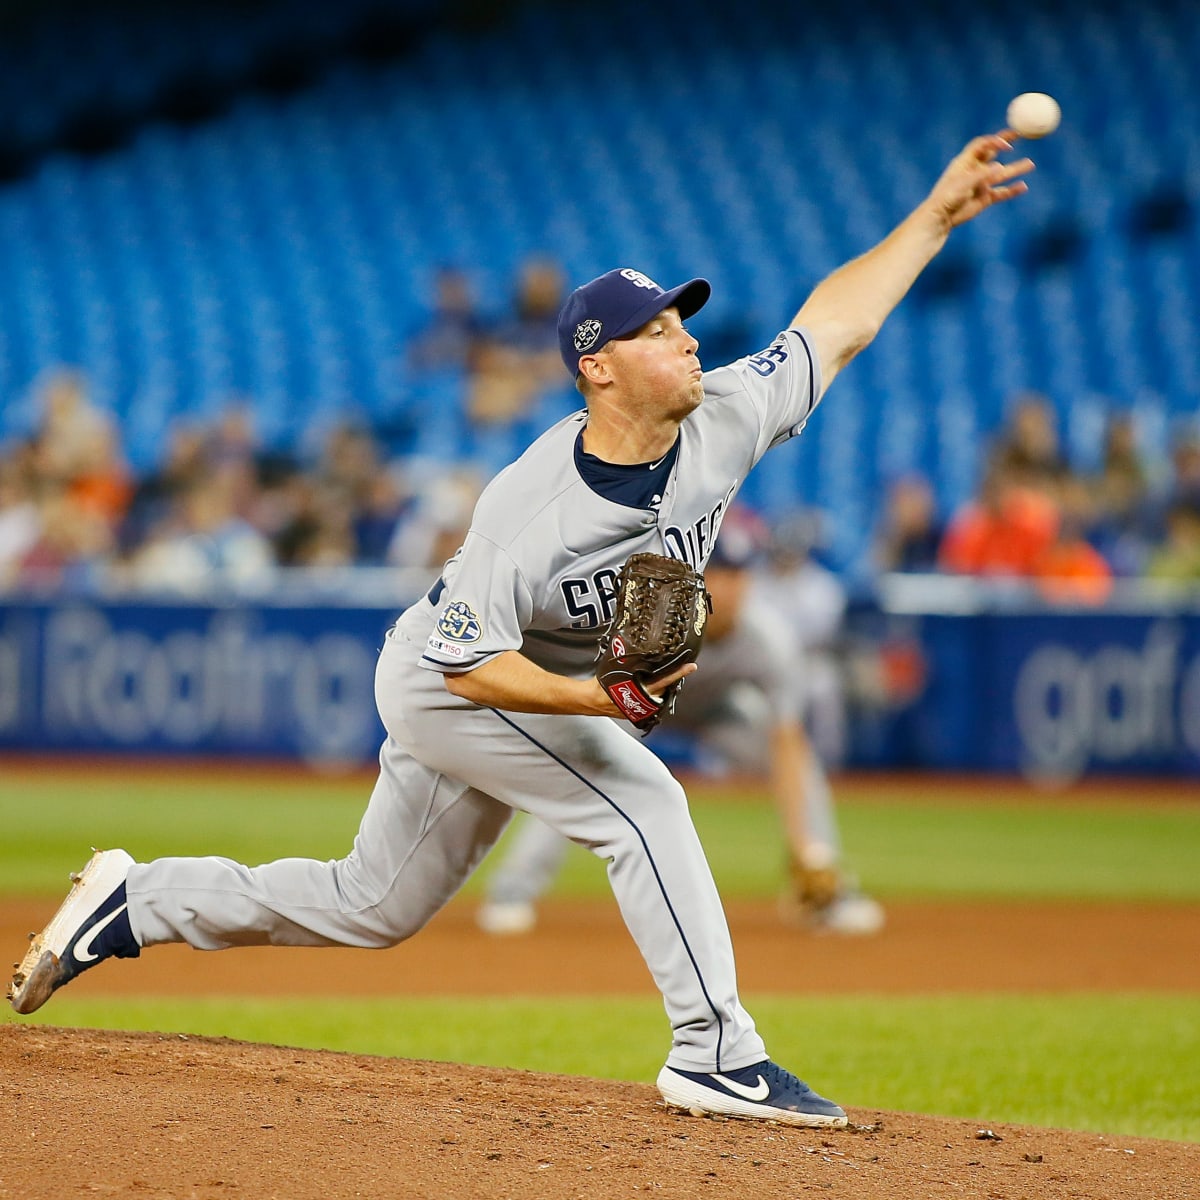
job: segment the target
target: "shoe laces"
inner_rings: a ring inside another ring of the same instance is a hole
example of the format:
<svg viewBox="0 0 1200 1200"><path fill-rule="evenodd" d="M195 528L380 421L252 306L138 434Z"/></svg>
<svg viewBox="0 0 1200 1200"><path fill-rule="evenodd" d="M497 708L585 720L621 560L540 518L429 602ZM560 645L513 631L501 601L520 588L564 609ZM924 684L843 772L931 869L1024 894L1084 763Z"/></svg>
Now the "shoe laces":
<svg viewBox="0 0 1200 1200"><path fill-rule="evenodd" d="M793 1074L769 1059L761 1066L756 1068L770 1086L774 1095L780 1092L793 1091L803 1093L807 1088L803 1081Z"/></svg>

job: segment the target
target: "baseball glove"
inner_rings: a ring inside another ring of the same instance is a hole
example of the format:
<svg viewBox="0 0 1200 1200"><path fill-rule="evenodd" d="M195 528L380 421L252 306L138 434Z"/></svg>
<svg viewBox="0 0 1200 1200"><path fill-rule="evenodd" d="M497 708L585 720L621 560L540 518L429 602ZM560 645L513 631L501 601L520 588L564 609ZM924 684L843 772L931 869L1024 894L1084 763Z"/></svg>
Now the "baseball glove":
<svg viewBox="0 0 1200 1200"><path fill-rule="evenodd" d="M658 698L648 693L645 687L698 657L711 602L702 576L684 562L651 553L631 555L620 571L615 610L598 648L596 678L627 720L646 734L671 712L682 681L677 681Z"/></svg>

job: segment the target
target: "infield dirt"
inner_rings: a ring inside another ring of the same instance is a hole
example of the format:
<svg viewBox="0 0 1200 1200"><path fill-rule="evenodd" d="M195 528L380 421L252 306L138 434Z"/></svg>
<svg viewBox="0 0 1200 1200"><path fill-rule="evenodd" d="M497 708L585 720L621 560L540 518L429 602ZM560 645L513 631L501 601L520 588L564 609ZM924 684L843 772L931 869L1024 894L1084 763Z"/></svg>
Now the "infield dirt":
<svg viewBox="0 0 1200 1200"><path fill-rule="evenodd" d="M243 1197L301 1200L356 1196L448 1200L553 1200L651 1195L682 1200L709 1196L783 1200L811 1194L885 1200L949 1196L1001 1200L1130 1200L1193 1200L1200 1175L1200 1145L999 1125L982 1130L973 1122L853 1109L850 1129L820 1133L763 1123L697 1119L662 1109L651 1086L561 1076L280 1048L174 1035L98 1033L9 1024L0 1028L0 1096L7 1130L0 1162L0 1197L37 1198L95 1195L216 1200Z"/></svg>
<svg viewBox="0 0 1200 1200"><path fill-rule="evenodd" d="M969 1197L985 1200L1196 1200L1200 1193L1200 1145L999 1125L985 1138L976 1122L854 1109L849 1131L815 1132L753 1122L702 1120L664 1110L651 1086L498 1069L280 1048L189 1036L79 1031L6 1023L0 1027L0 1197L29 1200L98 1195L207 1200L365 1196L442 1200L605 1198L645 1193L682 1200L708 1196L780 1200L813 1194L868 1200ZM1200 991L1200 905L891 904L886 936L846 941L782 930L771 905L729 904L743 992L1054 990ZM610 901L549 904L534 936L497 941L477 933L468 903L458 902L408 944L389 952L261 949L210 955L170 946L79 979L74 994L330 994L333 979L346 994L653 993L652 984ZM0 942L12 946L48 916L46 900L0 904Z"/></svg>

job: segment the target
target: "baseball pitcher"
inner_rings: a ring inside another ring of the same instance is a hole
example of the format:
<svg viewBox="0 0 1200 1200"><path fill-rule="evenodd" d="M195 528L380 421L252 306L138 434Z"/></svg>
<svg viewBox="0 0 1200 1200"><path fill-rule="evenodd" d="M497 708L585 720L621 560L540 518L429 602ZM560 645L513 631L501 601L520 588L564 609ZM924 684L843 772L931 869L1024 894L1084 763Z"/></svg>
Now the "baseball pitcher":
<svg viewBox="0 0 1200 1200"><path fill-rule="evenodd" d="M375 695L387 736L380 754L380 772L352 851L336 862L287 859L252 868L220 857L168 858L137 864L122 850L97 851L48 926L32 941L9 989L14 1009L31 1013L74 976L108 958L137 956L143 948L176 941L211 951L248 944L391 946L414 934L455 894L499 836L515 809L524 810L603 857L620 910L663 996L673 1040L657 1084L666 1103L688 1110L819 1126L845 1125L845 1111L772 1061L737 991L732 944L722 907L680 785L647 745L600 717L645 720L696 666L686 660L665 675L633 674L616 700L594 675L598 647L617 605L617 581L631 555L651 553L703 570L726 510L754 464L772 447L800 433L835 375L866 345L957 225L1024 191L1029 159L1003 162L1011 131L972 140L951 162L926 198L883 242L823 280L766 350L705 373L686 322L707 301L711 287L699 278L666 290L637 270L615 269L574 290L557 322L561 354L587 405L550 429L486 487L463 544L426 598L407 611L390 631L378 662Z"/></svg>

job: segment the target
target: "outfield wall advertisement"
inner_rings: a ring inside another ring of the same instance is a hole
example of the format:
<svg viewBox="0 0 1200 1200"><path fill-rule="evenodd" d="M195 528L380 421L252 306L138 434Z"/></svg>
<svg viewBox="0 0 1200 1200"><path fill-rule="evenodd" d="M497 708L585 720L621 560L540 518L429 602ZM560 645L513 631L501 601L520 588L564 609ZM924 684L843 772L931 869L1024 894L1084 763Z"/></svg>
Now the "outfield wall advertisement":
<svg viewBox="0 0 1200 1200"><path fill-rule="evenodd" d="M918 616L913 626L927 666L925 687L908 712L896 716L897 725L908 725L917 744L906 749L913 762L940 767L1018 771L1035 776L1070 778L1086 772L1154 771L1200 775L1200 616L1120 615L1093 613L1006 613Z"/></svg>
<svg viewBox="0 0 1200 1200"><path fill-rule="evenodd" d="M70 603L61 604L0 604L0 750L226 755L332 762L368 762L384 736L373 705L373 676L378 647L397 612L380 607L228 606ZM906 616L906 627L924 659L924 685L905 705L882 718L859 762L955 769L983 769L1068 777L1087 772L1144 770L1200 776L1200 616L1041 612Z"/></svg>
<svg viewBox="0 0 1200 1200"><path fill-rule="evenodd" d="M373 678L378 649L396 613L380 609L173 606L72 604L63 606L0 606L0 748L91 750L255 756L335 761L363 761L375 755L383 735L374 707Z"/></svg>

